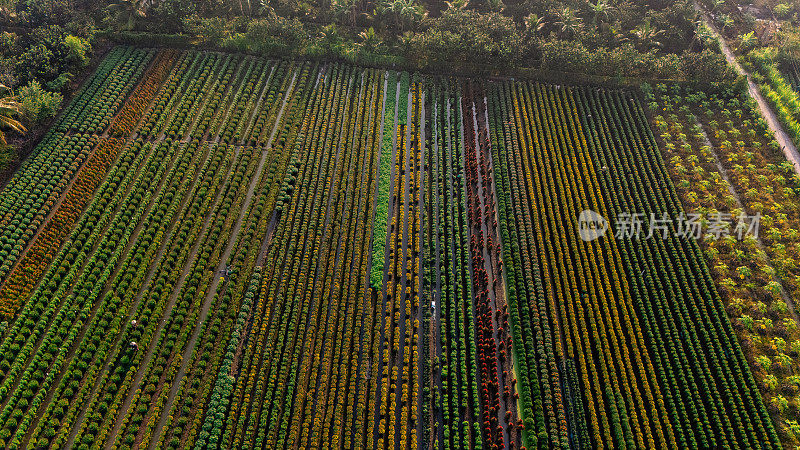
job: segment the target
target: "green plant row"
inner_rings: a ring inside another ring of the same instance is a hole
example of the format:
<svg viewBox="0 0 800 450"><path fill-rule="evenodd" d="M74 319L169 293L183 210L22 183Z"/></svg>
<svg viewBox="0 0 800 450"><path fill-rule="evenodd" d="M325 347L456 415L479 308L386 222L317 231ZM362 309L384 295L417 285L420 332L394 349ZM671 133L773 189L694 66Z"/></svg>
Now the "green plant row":
<svg viewBox="0 0 800 450"><path fill-rule="evenodd" d="M378 191L376 198L376 210L373 231L372 265L370 271L370 278L373 289L379 290L383 283L385 263L386 231L388 216L388 205L391 185L390 174L392 166L393 153L396 125L395 121L398 89L396 72L387 72L385 97L384 101L382 134Z"/></svg>

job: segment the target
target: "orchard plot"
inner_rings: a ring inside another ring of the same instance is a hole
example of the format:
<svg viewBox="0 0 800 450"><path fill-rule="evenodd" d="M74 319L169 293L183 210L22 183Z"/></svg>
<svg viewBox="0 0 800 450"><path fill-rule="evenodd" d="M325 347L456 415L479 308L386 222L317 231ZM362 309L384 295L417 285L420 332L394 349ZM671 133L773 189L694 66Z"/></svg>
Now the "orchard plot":
<svg viewBox="0 0 800 450"><path fill-rule="evenodd" d="M580 241L576 227L579 211L589 208L609 217L625 209L672 213L682 210L637 101L625 92L519 83L480 82L331 64L278 61L233 54L120 47L113 49L0 196L0 311L9 319L0 334L0 446L11 448L455 448L771 446L779 442L736 337L697 244L676 239L641 242Z"/></svg>

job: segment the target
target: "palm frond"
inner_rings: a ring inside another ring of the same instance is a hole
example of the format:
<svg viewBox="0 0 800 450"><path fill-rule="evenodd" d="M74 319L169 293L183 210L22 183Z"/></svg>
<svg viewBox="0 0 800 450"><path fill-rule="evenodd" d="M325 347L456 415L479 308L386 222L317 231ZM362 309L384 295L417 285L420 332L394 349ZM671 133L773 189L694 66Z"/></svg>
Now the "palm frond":
<svg viewBox="0 0 800 450"><path fill-rule="evenodd" d="M4 125L16 131L21 134L24 134L27 130L23 124L19 121L10 117L0 114L0 126Z"/></svg>

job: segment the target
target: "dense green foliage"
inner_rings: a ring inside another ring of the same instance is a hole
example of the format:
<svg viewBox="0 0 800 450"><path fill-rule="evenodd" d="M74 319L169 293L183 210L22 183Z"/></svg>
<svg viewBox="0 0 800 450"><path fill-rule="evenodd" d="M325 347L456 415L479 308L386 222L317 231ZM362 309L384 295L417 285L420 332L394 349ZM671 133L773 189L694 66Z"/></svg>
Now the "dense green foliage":
<svg viewBox="0 0 800 450"><path fill-rule="evenodd" d="M274 55L297 55L384 65L396 63L419 69L457 68L471 72L494 72L522 68L585 72L615 76L647 76L661 78L691 78L703 69L685 67L676 60L704 49L704 41L696 38L695 12L688 0L631 2L622 0L554 0L505 4L500 0L459 0L445 5L439 2L412 0L337 0L330 2L302 2L295 0L271 0L257 4L238 2L167 0L148 2L141 0L123 0L107 5L90 1L75 5L73 9L54 3L17 0L15 14L6 14L7 22L32 26L57 25L81 38L88 25L119 32L128 39L146 43L149 35L166 43L172 40L167 36L182 33L208 46ZM551 45L567 45L574 48L569 65L553 67ZM31 49L25 65L34 65L50 57L44 48ZM56 53L52 45L44 43L50 53ZM689 57L686 64L695 65L697 61Z"/></svg>
<svg viewBox="0 0 800 450"><path fill-rule="evenodd" d="M24 32L6 31L0 32L0 84L7 86L18 96L23 106L21 121L30 127L44 123L56 114L63 99L62 93L69 91L70 81L88 65L94 30L89 24L76 22L64 23L63 18L72 16L70 12L64 12L65 16L59 17L55 11L52 16L40 17L38 13L30 15L23 13L20 17L37 17L36 21L25 22ZM0 170L4 169L13 156L6 158L0 158ZM28 2L32 5L38 2Z"/></svg>
<svg viewBox="0 0 800 450"><path fill-rule="evenodd" d="M64 97L59 92L49 92L43 89L38 81L33 80L18 90L18 97L23 106L23 114L32 122L38 124L54 116L59 109Z"/></svg>

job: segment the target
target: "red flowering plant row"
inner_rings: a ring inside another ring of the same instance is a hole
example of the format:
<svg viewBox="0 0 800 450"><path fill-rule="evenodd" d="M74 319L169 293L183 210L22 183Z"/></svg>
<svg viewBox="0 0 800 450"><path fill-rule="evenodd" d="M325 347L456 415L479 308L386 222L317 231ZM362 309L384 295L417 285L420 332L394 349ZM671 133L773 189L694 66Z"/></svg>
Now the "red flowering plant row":
<svg viewBox="0 0 800 450"><path fill-rule="evenodd" d="M124 159L142 169L129 171L121 180L122 185L131 188L123 190L126 194L119 196L119 211L105 232L96 232L98 242L97 251L84 264L83 274L76 274L74 289L96 293L97 311L83 319L84 335L74 343L75 349L74 356L64 360L63 377L57 378L51 388L52 400L41 407L44 413L36 428L34 436L40 440L54 438L60 420L61 426L69 426L75 418L74 407L85 406L84 401L102 372L107 357L119 346L127 346L128 342L120 342L116 333L114 338L108 339L109 332L125 326L129 311L139 305L137 293L148 267L157 255L157 250L168 237L173 216L179 213L176 206L202 184L191 179L200 168L199 178L203 179L207 167L219 162L217 157L209 156L202 168L198 167L202 162L204 151L194 146L189 148L171 168L162 160L169 152L170 145L151 146L147 143L141 152L126 155ZM106 275L95 278L89 274L99 271ZM164 183L151 183L155 179L163 179ZM123 252L129 244L130 251L127 255ZM96 258L110 253L112 257ZM112 270L116 261L118 270ZM141 146L138 142L131 150ZM120 235L125 239L114 239ZM115 178L123 174L118 172Z"/></svg>
<svg viewBox="0 0 800 450"><path fill-rule="evenodd" d="M507 362L506 348L509 341L508 326L501 315L505 309L505 299L503 295L503 276L499 250L490 149L485 112L482 96L473 95L482 91L479 86L468 83L463 86L461 105L463 122L468 221L469 227L473 301L476 319L477 362L479 370L484 441L490 446L516 448L520 446L516 415L516 402L511 401L507 393L515 391Z"/></svg>
<svg viewBox="0 0 800 450"><path fill-rule="evenodd" d="M110 127L109 133L115 136L126 136L133 132L148 107L171 72L178 57L178 52L174 50L163 50L156 56L151 66L145 73L142 80L133 92Z"/></svg>
<svg viewBox="0 0 800 450"><path fill-rule="evenodd" d="M62 273L66 282L48 295L50 301L61 310L48 325L49 329L44 333L40 346L29 363L20 354L11 366L13 372L23 360L28 364L21 374L11 378L33 379L42 383L34 388L28 382L27 389L20 394L20 387L11 391L11 395L29 396L29 392L36 394L30 408L22 418L13 440L22 439L28 428L27 422L36 417L38 408L53 405L42 403L45 393L51 390L69 389L67 393L75 391L75 378L81 379L84 370L95 355L94 351L70 353L70 349L73 344L79 349L87 344L94 345L100 342L98 338L108 332L108 315L113 314L114 302L119 306L120 299L112 292L106 292L106 283L110 281L116 263L120 262L129 243L137 237L137 224L145 217L152 194L158 185L151 182L157 173L147 170L134 170L122 180L128 187L132 177L136 178L131 189L115 195L119 200L119 208L108 214L107 228L103 225L94 230L87 240L96 242L90 249L74 260L68 271ZM161 171L166 166L156 159L159 152L149 153L149 145L142 151L137 150L142 144L136 143L125 150L127 161L134 153L140 163L145 155L150 157L150 167ZM5 407L0 413L0 420L5 420L6 431L12 431L16 423L5 419L9 409ZM38 376L49 363L56 366L48 368L48 376L42 379ZM82 311L77 316L71 317L62 313L71 310ZM61 375L65 372L56 369L69 364L66 380ZM68 263L71 257L67 254L60 263ZM50 345L57 339L61 339L57 348ZM2 389L9 388L8 384L4 383ZM11 411L11 419L17 413ZM96 304L99 309L91 308ZM142 239L140 245L147 241Z"/></svg>
<svg viewBox="0 0 800 450"><path fill-rule="evenodd" d="M5 279L33 237L43 224L50 213L94 149L98 138L76 135L70 137L64 136L48 138L39 145L37 155L23 167L2 192L2 202L0 206L0 256L2 260L0 264L0 281Z"/></svg>
<svg viewBox="0 0 800 450"><path fill-rule="evenodd" d="M469 261L468 230L464 176L464 154L462 145L459 83L448 80L426 80L425 110L430 111L424 128L431 131L425 142L426 171L424 182L424 201L431 206L423 218L423 250L425 263L423 277L424 314L433 332L423 334L423 368L420 376L423 387L423 403L422 412L423 430L421 447L466 448L482 446L483 436L480 423L481 407L478 386L478 368L476 361L475 317L473 308L463 306L472 304Z"/></svg>
<svg viewBox="0 0 800 450"><path fill-rule="evenodd" d="M61 203L50 220L46 223L20 261L0 287L0 312L11 316L23 299L27 297L38 281L40 276L53 259L63 241L69 234L72 227L92 197L96 188L101 184L109 167L115 159L124 142L114 138L100 141L98 147L81 170Z"/></svg>
<svg viewBox="0 0 800 450"><path fill-rule="evenodd" d="M109 73L100 86L93 93L83 109L65 119L64 123L72 130L82 133L101 135L107 128L124 103L128 95L133 89L156 52L151 50L131 49L124 54L120 55L121 62Z"/></svg>

